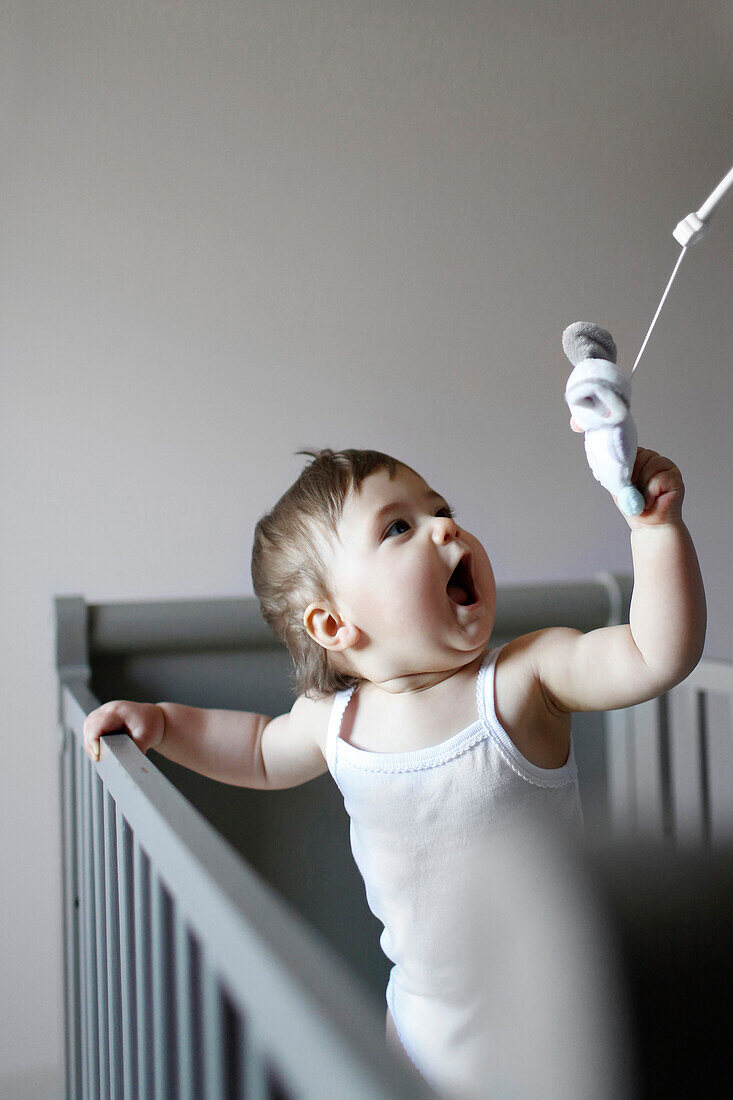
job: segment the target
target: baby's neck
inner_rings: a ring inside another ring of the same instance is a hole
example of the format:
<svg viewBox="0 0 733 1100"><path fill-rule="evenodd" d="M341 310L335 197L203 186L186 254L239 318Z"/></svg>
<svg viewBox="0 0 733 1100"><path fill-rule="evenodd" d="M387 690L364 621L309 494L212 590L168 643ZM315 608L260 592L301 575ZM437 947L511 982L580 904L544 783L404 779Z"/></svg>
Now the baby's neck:
<svg viewBox="0 0 733 1100"><path fill-rule="evenodd" d="M476 679L485 654L481 654L467 665L443 671L396 677L380 681L361 680L352 706L346 708L341 735L356 747L366 751L391 753L419 750L441 743L477 720Z"/></svg>
<svg viewBox="0 0 733 1100"><path fill-rule="evenodd" d="M410 697L446 685L455 678L462 679L465 675L474 678L486 654L482 653L467 664L444 670L404 674L382 679L362 679L359 684L359 691L370 693L378 692L390 696Z"/></svg>

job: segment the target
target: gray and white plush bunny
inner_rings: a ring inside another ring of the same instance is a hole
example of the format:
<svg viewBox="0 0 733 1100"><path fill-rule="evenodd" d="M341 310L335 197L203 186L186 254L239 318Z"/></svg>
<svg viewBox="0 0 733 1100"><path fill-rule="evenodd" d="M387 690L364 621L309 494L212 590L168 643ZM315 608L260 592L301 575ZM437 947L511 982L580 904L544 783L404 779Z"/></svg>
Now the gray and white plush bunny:
<svg viewBox="0 0 733 1100"><path fill-rule="evenodd" d="M631 376L628 371L616 365L617 351L614 340L607 331L590 322L576 322L565 329L562 338L564 351L574 367L567 383L564 396L578 427L584 431L586 456L595 478L615 497L622 512L627 515L640 515L644 509L644 498L631 482L638 446L637 430L630 410Z"/></svg>

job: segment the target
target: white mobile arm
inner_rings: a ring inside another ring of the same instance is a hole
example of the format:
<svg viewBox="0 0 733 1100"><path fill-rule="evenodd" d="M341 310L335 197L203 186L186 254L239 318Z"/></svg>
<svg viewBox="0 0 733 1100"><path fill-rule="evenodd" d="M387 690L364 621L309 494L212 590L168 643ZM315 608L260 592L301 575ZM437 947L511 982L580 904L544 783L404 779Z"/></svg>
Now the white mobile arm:
<svg viewBox="0 0 733 1100"><path fill-rule="evenodd" d="M698 242L707 232L712 215L733 187L733 167L704 202L697 212L692 212L679 222L673 232L673 237L681 245L682 249L645 338L640 349L632 369L632 375L637 367L677 273L688 247Z"/></svg>
<svg viewBox="0 0 733 1100"><path fill-rule="evenodd" d="M716 209L727 195L733 188L733 167L701 206L697 212L692 212L680 221L673 232L673 236L684 248L697 242L704 236L709 227L709 221Z"/></svg>

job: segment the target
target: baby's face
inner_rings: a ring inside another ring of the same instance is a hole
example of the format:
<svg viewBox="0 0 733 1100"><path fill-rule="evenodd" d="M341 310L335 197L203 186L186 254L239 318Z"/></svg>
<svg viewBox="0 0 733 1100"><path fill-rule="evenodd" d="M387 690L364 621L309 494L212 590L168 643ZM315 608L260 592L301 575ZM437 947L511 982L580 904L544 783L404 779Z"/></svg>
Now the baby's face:
<svg viewBox="0 0 733 1100"><path fill-rule="evenodd" d="M339 542L335 546L330 574L333 596L340 615L357 625L361 641L351 659L359 661L359 648L369 648L369 662L394 676L462 667L482 653L489 641L495 613L495 583L489 559L479 540L455 524L445 500L412 471L399 465L393 480L385 469L366 477L359 492L350 491L338 527Z"/></svg>

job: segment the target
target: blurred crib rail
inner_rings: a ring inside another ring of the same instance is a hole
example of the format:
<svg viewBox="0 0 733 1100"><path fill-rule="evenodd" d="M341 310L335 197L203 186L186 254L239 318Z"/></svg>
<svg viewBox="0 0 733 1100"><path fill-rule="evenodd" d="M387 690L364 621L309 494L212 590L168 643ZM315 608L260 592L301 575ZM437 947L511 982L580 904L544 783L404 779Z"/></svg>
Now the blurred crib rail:
<svg viewBox="0 0 733 1100"><path fill-rule="evenodd" d="M150 687L210 675L204 657L224 665L222 676L231 680L231 653L252 678L240 690L260 696L248 708L269 713L282 704L284 652L263 623L253 599L90 604L78 596L56 599L56 635L59 694L68 1098L188 1098L426 1098L433 1095L418 1074L391 1059L384 1044L384 1013L358 976L298 910L299 876L291 871L275 889L182 793L186 781L175 768L166 776L163 758L143 756L123 733L102 738L99 764L92 765L81 748L83 718L106 697L172 697ZM732 667L705 661L687 682L663 700L607 716L599 731L606 755L597 751L599 725L589 727L586 768L578 739L575 752L591 791L604 789L609 821L617 832L643 829L709 844L733 830L730 735ZM494 643L543 626L569 625L585 631L627 619L631 581L609 576L585 583L500 588ZM252 792L253 804L265 814L281 792ZM199 663L176 670L167 660L194 654ZM319 888L315 872L304 888L309 898ZM330 935L333 901L320 922ZM282 847L297 847L300 839L295 829ZM147 672L146 655L159 661L156 674ZM355 966L364 953L356 940L352 946ZM343 886L346 924L349 920L348 883ZM306 786L325 797L318 780Z"/></svg>
<svg viewBox="0 0 733 1100"><path fill-rule="evenodd" d="M706 846L729 843L733 837L733 664L705 658L685 681L658 699L606 715L607 733L608 786L614 835L660 836L673 843Z"/></svg>

